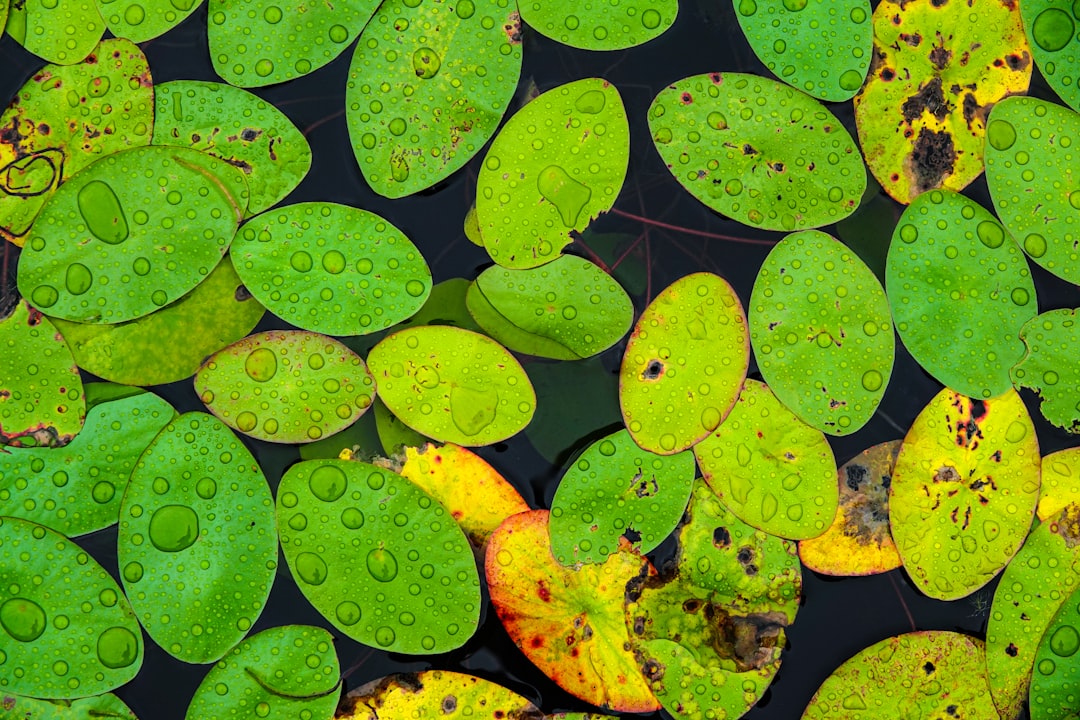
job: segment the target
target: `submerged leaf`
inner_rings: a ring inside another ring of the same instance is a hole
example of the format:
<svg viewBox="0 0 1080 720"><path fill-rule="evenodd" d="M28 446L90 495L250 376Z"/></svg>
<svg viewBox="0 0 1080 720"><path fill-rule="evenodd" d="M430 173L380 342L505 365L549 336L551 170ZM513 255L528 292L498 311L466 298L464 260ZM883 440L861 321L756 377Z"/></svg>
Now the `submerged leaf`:
<svg viewBox="0 0 1080 720"><path fill-rule="evenodd" d="M384 454L388 456L393 456L401 452L407 447L420 447L429 442L430 438L417 432L407 425L389 410L381 398L376 397L374 404L373 412L378 440Z"/></svg>
<svg viewBox="0 0 1080 720"><path fill-rule="evenodd" d="M379 720L383 718L440 718L444 720L460 720L465 717L480 720L509 718L513 720L542 720L545 716L527 699L496 683L466 674L437 670L389 675L352 690L345 697L335 716L338 720Z"/></svg>
<svg viewBox="0 0 1080 720"><path fill-rule="evenodd" d="M1072 658L1080 647L1080 590L1074 590L1062 605L1040 642L1034 665L1036 671L1033 675L1029 695L1029 705L1032 720L1071 720L1077 717L1076 689L1080 681L1080 665Z"/></svg>
<svg viewBox="0 0 1080 720"><path fill-rule="evenodd" d="M1080 433L1080 370L1075 363L1075 350L1080 344L1080 325L1077 321L1077 310L1060 309L1043 313L1029 320L1020 330L1019 336L1027 348L1026 355L1011 369L1010 376L1017 387L1027 387L1037 391L1042 400L1040 411L1052 424L1073 433Z"/></svg>
<svg viewBox="0 0 1080 720"><path fill-rule="evenodd" d="M643 44L663 34L675 21L678 11L677 0L569 0L546 2L542 0L522 0L519 5L522 19L532 28L552 39L569 46L589 50L620 50Z"/></svg>

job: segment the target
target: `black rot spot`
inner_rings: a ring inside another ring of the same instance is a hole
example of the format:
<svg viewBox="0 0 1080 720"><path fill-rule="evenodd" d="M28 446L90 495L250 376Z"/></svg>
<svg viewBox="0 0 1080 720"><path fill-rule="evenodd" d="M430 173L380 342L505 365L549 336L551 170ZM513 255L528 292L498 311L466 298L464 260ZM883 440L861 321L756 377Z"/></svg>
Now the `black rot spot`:
<svg viewBox="0 0 1080 720"><path fill-rule="evenodd" d="M686 105L692 104L693 100L692 95L688 92L683 92L680 98L682 103Z"/></svg>
<svg viewBox="0 0 1080 720"><path fill-rule="evenodd" d="M930 675L937 669L932 662L927 661L924 665L923 669L926 675Z"/></svg>
<svg viewBox="0 0 1080 720"><path fill-rule="evenodd" d="M1016 657L1018 654L1018 649L1016 645L1011 643L1006 647L1005 652L1009 657Z"/></svg>
<svg viewBox="0 0 1080 720"><path fill-rule="evenodd" d="M713 536L713 545L719 549L727 549L731 544L731 537L729 531L724 527L718 527L714 529Z"/></svg>
<svg viewBox="0 0 1080 720"><path fill-rule="evenodd" d="M664 364L658 360L653 359L649 362L642 376L646 380L656 380L663 374L664 368Z"/></svg>
<svg viewBox="0 0 1080 720"><path fill-rule="evenodd" d="M458 703L456 697L452 695L446 695L441 703L441 707L443 714L450 714L456 711Z"/></svg>

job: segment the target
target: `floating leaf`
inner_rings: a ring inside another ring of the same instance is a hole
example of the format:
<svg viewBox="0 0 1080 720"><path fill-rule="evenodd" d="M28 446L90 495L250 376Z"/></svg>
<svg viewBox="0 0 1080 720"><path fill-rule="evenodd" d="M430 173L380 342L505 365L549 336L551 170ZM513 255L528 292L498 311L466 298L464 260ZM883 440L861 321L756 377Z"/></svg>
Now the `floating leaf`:
<svg viewBox="0 0 1080 720"><path fill-rule="evenodd" d="M649 125L656 148L670 171L687 191L710 208L744 224L765 229L791 231L817 227L839 221L857 209L867 181L856 144L841 123L818 101L781 83L746 74L728 72L691 76L669 86L655 98L649 110Z"/></svg>
<svg viewBox="0 0 1080 720"><path fill-rule="evenodd" d="M856 124L868 167L886 192L901 203L910 203L917 195L933 188L963 189L983 171L983 147L987 116L994 104L1007 96L1027 91L1032 71L1031 56L1024 35L1017 3L988 0L968 2L939 2L935 0L882 0L873 14L875 60L868 80L854 101Z"/></svg>
<svg viewBox="0 0 1080 720"><path fill-rule="evenodd" d="M0 590L0 628L3 632L4 672L0 674L1 691L48 699L85 697L107 692L131 680L139 670L143 656L142 636L132 610L113 577L81 548L54 531L18 518L0 518L0 574L6 579Z"/></svg>
<svg viewBox="0 0 1080 720"><path fill-rule="evenodd" d="M8 454L0 454L0 515L19 517L51 528L69 537L82 535L117 523L121 501L131 473L142 453L156 436L176 415L172 407L154 394L139 391L134 395L96 405L88 411L85 425L70 443L61 448L11 448Z"/></svg>
<svg viewBox="0 0 1080 720"><path fill-rule="evenodd" d="M1069 594L1080 584L1080 503L1068 503L1035 528L1005 570L995 592L987 628L986 664L991 691L996 705L1004 717L1016 717L1021 710L1031 676L1039 641Z"/></svg>
<svg viewBox="0 0 1080 720"><path fill-rule="evenodd" d="M90 718L115 718L123 720L138 720L133 712L117 697L111 693L75 700L44 700L5 693L1 709L3 718L31 720L86 720Z"/></svg>
<svg viewBox="0 0 1080 720"><path fill-rule="evenodd" d="M124 586L143 627L159 646L175 658L192 664L217 661L246 634L266 604L277 565L277 553L273 501L263 473L246 447L217 418L192 411L173 420L149 446L134 469L121 506L118 543L118 563Z"/></svg>
<svg viewBox="0 0 1080 720"><path fill-rule="evenodd" d="M391 456L401 453L405 447L418 447L426 444L430 439L407 426L389 410L381 399L376 397L373 412L379 443L385 455Z"/></svg>
<svg viewBox="0 0 1080 720"><path fill-rule="evenodd" d="M1076 249L1080 236L1080 175L1074 169L1078 158L1071 149L1072 138L1080 134L1080 116L1070 110L1036 98L1006 98L993 107L987 131L986 155L987 183L998 215L1029 257L1042 267L1074 284L1080 282L1080 252Z"/></svg>
<svg viewBox="0 0 1080 720"><path fill-rule="evenodd" d="M297 585L314 607L341 632L358 641L393 652L429 655L458 648L474 634L479 620L480 594L478 571L466 537L445 508L412 483L391 471L356 461L316 460L299 462L287 471L279 487L277 508L282 548ZM416 538L424 538L423 553L416 546Z"/></svg>
<svg viewBox="0 0 1080 720"><path fill-rule="evenodd" d="M905 712L914 717L956 717L968 720L1000 720L987 687L983 642L963 634L945 631L919 631L885 639L863 650L840 666L825 680L803 713L802 720L837 720L854 717L895 716L897 712Z"/></svg>
<svg viewBox="0 0 1080 720"><path fill-rule="evenodd" d="M603 709L624 712L648 712L660 707L639 671L631 650L623 610L625 584L639 575L648 576L655 574L649 561L624 547L602 563L571 570L561 566L550 551L547 510L535 510L508 517L490 538L484 563L493 606L509 635L530 661L567 692Z"/></svg>
<svg viewBox="0 0 1080 720"><path fill-rule="evenodd" d="M493 682L461 673L435 670L416 673L394 674L371 682L349 692L344 699L335 717L341 720L378 720L382 718L443 718L450 720L471 717L478 720L508 718L515 720L540 720L546 717L527 699Z"/></svg>
<svg viewBox="0 0 1080 720"><path fill-rule="evenodd" d="M112 382L143 386L169 383L191 377L207 357L246 336L257 324L265 310L247 291L234 270L231 258L227 254L208 277L193 290L171 304L138 319L114 325L84 324L57 319L55 323L67 342L79 367Z"/></svg>
<svg viewBox="0 0 1080 720"><path fill-rule="evenodd" d="M202 0L120 0L97 0L97 5L111 32L118 37L123 37L135 42L141 43L162 35L181 23L201 5Z"/></svg>
<svg viewBox="0 0 1080 720"><path fill-rule="evenodd" d="M555 259L571 240L570 231L582 231L595 217L611 208L625 180L629 159L629 128L625 109L616 87L601 78L590 78L559 86L535 98L513 115L492 142L477 180L477 221L488 253L497 264L512 268L533 268Z"/></svg>
<svg viewBox="0 0 1080 720"><path fill-rule="evenodd" d="M354 423L340 432L311 443L300 444L298 448L300 458L304 460L323 459L349 459L356 458L365 459L381 455L383 451L376 428L374 411L364 414ZM377 398L374 405L378 405Z"/></svg>
<svg viewBox="0 0 1080 720"><path fill-rule="evenodd" d="M628 585L626 616L640 669L666 710L676 718L699 719L722 717L738 718L759 700L779 668L786 628L795 620L801 589L801 574L794 544L756 530L738 520L703 483L695 487L688 512L689 518L680 530L678 567L670 576L658 578L640 576Z"/></svg>
<svg viewBox="0 0 1080 720"><path fill-rule="evenodd" d="M760 0L741 0L734 5L739 23L757 57L776 75L794 87L824 101L837 102L852 98L862 85L870 65L872 45L871 7L869 0L845 0L841 2L815 3L804 0Z"/></svg>
<svg viewBox="0 0 1080 720"><path fill-rule="evenodd" d="M791 539L806 539L822 535L834 520L838 503L837 472L834 456L824 435L802 421L783 405L765 384L747 378L732 412L715 432L695 446L694 452L705 479L728 508L743 521L768 533Z"/></svg>
<svg viewBox="0 0 1080 720"><path fill-rule="evenodd" d="M898 440L875 445L846 463L839 470L839 506L832 525L820 536L799 542L799 556L805 566L819 573L845 576L879 574L901 566L901 560L891 536L888 520L888 496L895 459L902 442Z"/></svg>
<svg viewBox="0 0 1080 720"><path fill-rule="evenodd" d="M104 33L105 23L94 0L26 0L22 2L10 2L6 27L7 33L30 52L50 62L67 65L81 62L91 54Z"/></svg>
<svg viewBox="0 0 1080 720"><path fill-rule="evenodd" d="M847 435L863 427L878 408L891 376L895 350L889 304L880 283L862 261L841 243L821 231L806 231L788 236L773 248L758 272L750 302L750 336L762 376L780 400L814 428L833 435Z"/></svg>
<svg viewBox="0 0 1080 720"><path fill-rule="evenodd" d="M466 300L470 313L488 334L511 350L561 360L577 360L598 354L614 344L625 335L633 321L634 309L631 299L617 282L592 262L573 256L562 256L539 268L516 270L493 266L481 273L470 288Z"/></svg>
<svg viewBox="0 0 1080 720"><path fill-rule="evenodd" d="M374 382L362 359L341 343L326 336L304 331L268 331L248 336L208 358L195 376L195 389L208 409L229 426L252 437L278 443L310 442L337 432L351 424L370 407L375 393Z"/></svg>
<svg viewBox="0 0 1080 720"><path fill-rule="evenodd" d="M68 442L83 427L86 408L82 382L70 351L53 324L36 310L21 300L8 317L0 319L0 338L5 348L0 357L0 446L8 444L19 446L51 446Z"/></svg>
<svg viewBox="0 0 1080 720"><path fill-rule="evenodd" d="M421 253L399 229L371 212L334 203L313 202L291 205L267 213L248 222L237 233L232 252L238 273L253 296L273 313L300 328L333 335L361 335L385 329L418 312L431 291L431 273Z"/></svg>
<svg viewBox="0 0 1080 720"><path fill-rule="evenodd" d="M1074 109L1080 108L1080 95L1077 85L1080 78L1077 74L1077 68L1080 61L1080 40L1077 36L1077 27L1080 23L1080 9L1070 0L1026 0L1021 4L1020 12L1030 49L1043 77L1053 91Z"/></svg>
<svg viewBox="0 0 1080 720"><path fill-rule="evenodd" d="M252 93L220 83L183 80L155 85L156 121L153 140L154 145L189 147L219 158L243 172L249 188L247 215L260 213L280 201L302 181L311 166L311 149L306 139L289 119L275 107ZM176 0L181 4L195 0Z"/></svg>
<svg viewBox="0 0 1080 720"><path fill-rule="evenodd" d="M1080 647L1080 591L1074 590L1062 605L1040 642L1034 665L1036 671L1032 677L1029 695L1029 704L1032 720L1068 720L1076 717L1076 688L1080 681L1080 668L1072 658Z"/></svg>
<svg viewBox="0 0 1080 720"><path fill-rule="evenodd" d="M4 27L5 27L7 19L9 7L8 0L0 0L0 33L2 33Z"/></svg>
<svg viewBox="0 0 1080 720"><path fill-rule="evenodd" d="M663 34L674 22L678 13L678 0L611 0L602 3L594 0L566 0L556 3L539 0L525 0L519 4L522 18L531 28L552 39L569 46L589 50L619 50L641 45Z"/></svg>
<svg viewBox="0 0 1080 720"><path fill-rule="evenodd" d="M424 190L447 178L472 158L495 132L518 84L522 59L520 24L515 4L506 0L471 0L453 3L384 2L364 31L352 58L346 93L347 120L354 153L367 183L380 194L394 199Z"/></svg>
<svg viewBox="0 0 1080 720"><path fill-rule="evenodd" d="M113 324L144 316L188 293L212 271L229 247L246 203L246 186L242 173L216 158L186 148L142 147L107 156L62 185L41 212L20 257L18 280L21 294L50 315L74 321ZM181 239L181 255L175 256Z"/></svg>
<svg viewBox="0 0 1080 720"><path fill-rule="evenodd" d="M904 212L893 232L886 271L887 292L896 327L904 344L918 364L946 386L966 395L983 399L1002 394L1012 387L1008 368L1023 357L1025 347L1018 336L1022 325L1038 313L1034 283L1022 252L996 219L977 203L952 191L934 190L918 197Z"/></svg>
<svg viewBox="0 0 1080 720"><path fill-rule="evenodd" d="M660 456L638 447L624 428L591 444L566 472L560 481L553 500L549 525L552 552L561 565L602 562L620 548L620 539L626 536L643 554L652 551L673 531L680 520L689 500L695 476L694 457L689 451L669 456Z"/></svg>
<svg viewBox="0 0 1080 720"><path fill-rule="evenodd" d="M449 443L439 447L430 442L420 447L403 447L404 458L397 472L444 505L475 546L480 548L506 517L531 509L520 494L499 472L480 457L468 449Z"/></svg>
<svg viewBox="0 0 1080 720"><path fill-rule="evenodd" d="M512 437L529 423L536 405L535 393L521 365L500 345L486 337L466 330L445 326L424 326L402 330L381 341L369 354L368 362L379 389L379 395L390 411L417 432L437 440L468 446L488 445Z"/></svg>
<svg viewBox="0 0 1080 720"><path fill-rule="evenodd" d="M1040 521L1044 521L1056 515L1069 503L1080 504L1080 448L1070 448L1043 456L1041 464L1041 490L1036 513Z"/></svg>
<svg viewBox="0 0 1080 720"><path fill-rule="evenodd" d="M1060 309L1043 313L1029 320L1020 330L1019 336L1027 348L1026 354L1009 372L1016 387L1026 387L1036 390L1043 401L1040 408L1044 416L1054 425L1073 433L1080 433L1080 372L1074 364L1075 349L1080 341L1080 325L1076 320L1077 310Z"/></svg>
<svg viewBox="0 0 1080 720"><path fill-rule="evenodd" d="M219 720L259 717L275 720L294 720L298 718L315 718L319 720L332 717L339 698L340 669L331 634L322 628L300 625L289 625L267 629L244 640L211 668L196 690L186 712L188 720L215 718Z"/></svg>
<svg viewBox="0 0 1080 720"><path fill-rule="evenodd" d="M623 418L631 435L640 447L659 454L670 454L686 450L704 438L720 424L735 403L747 371L750 345L745 314L737 294L724 279L709 273L695 273L676 280L656 297L640 316L628 341L620 369L619 396Z"/></svg>
<svg viewBox="0 0 1080 720"><path fill-rule="evenodd" d="M945 388L922 410L907 433L895 464L890 487L889 510L892 535L908 573L920 590L932 598L951 600L967 596L990 581L1017 552L1030 527L1040 488L1040 460L1035 429L1020 396L1013 390L987 401L970 398Z"/></svg>
<svg viewBox="0 0 1080 720"><path fill-rule="evenodd" d="M149 144L153 129L154 114L153 90L147 60L139 48L127 40L114 39L101 42L93 56L75 66L48 65L33 75L23 86L0 118L0 127L15 130L0 134L0 236L22 247L26 234L42 207L62 182L101 157L125 149Z"/></svg>
<svg viewBox="0 0 1080 720"><path fill-rule="evenodd" d="M341 4L310 0L259 0L255 2L235 3L228 0L210 0L208 29L209 49L215 72L231 85L248 88L270 85L308 74L324 66L341 54L363 29L380 3L376 0L360 0Z"/></svg>

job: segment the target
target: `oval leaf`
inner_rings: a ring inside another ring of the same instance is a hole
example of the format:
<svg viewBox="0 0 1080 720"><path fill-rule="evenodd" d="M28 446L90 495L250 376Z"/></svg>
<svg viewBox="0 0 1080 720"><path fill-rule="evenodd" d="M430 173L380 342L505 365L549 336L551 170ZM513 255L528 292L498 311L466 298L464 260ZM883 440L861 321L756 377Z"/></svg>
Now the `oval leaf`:
<svg viewBox="0 0 1080 720"><path fill-rule="evenodd" d="M1031 52L1041 72L1051 89L1070 106L1075 109L1080 108L1080 92L1077 84L1080 78L1076 72L1080 58L1080 39L1077 35L1077 28L1080 24L1080 8L1071 0L1026 0L1021 4L1020 11Z"/></svg>
<svg viewBox="0 0 1080 720"><path fill-rule="evenodd" d="M594 3L587 0L565 0L555 3L538 0L526 0L520 3L521 16L529 26L542 34L563 44L587 50L612 50L625 49L646 43L664 33L674 22L678 13L678 0L612 0L602 3Z"/></svg>
<svg viewBox="0 0 1080 720"><path fill-rule="evenodd" d="M91 54L104 33L105 23L94 0L58 0L54 1L30 0L26 2L11 2L6 27L7 33L28 51L50 62L66 65L80 62Z"/></svg>
<svg viewBox="0 0 1080 720"><path fill-rule="evenodd" d="M435 670L416 673L395 674L371 682L349 692L343 700L336 716L339 720L379 720L379 718L412 717L420 718L437 717L447 720L457 720L470 716L482 718L525 720L541 720L546 717L529 700L493 682L461 673Z"/></svg>

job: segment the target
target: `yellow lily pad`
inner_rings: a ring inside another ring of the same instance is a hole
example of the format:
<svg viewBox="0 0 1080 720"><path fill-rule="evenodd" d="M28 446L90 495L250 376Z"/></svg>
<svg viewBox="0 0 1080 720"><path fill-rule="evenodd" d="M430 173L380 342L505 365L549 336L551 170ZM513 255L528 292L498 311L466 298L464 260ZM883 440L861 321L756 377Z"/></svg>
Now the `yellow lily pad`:
<svg viewBox="0 0 1080 720"><path fill-rule="evenodd" d="M461 718L480 720L509 718L513 720L541 720L544 714L526 698L496 683L477 677L461 673L437 670L395 674L375 680L349 692L339 706L335 718L339 720L376 720L388 718L439 718L443 720L457 720Z"/></svg>
<svg viewBox="0 0 1080 720"><path fill-rule="evenodd" d="M1036 512L1039 521L1045 521L1055 515L1069 503L1080 503L1080 448L1069 448L1042 457L1042 486Z"/></svg>

